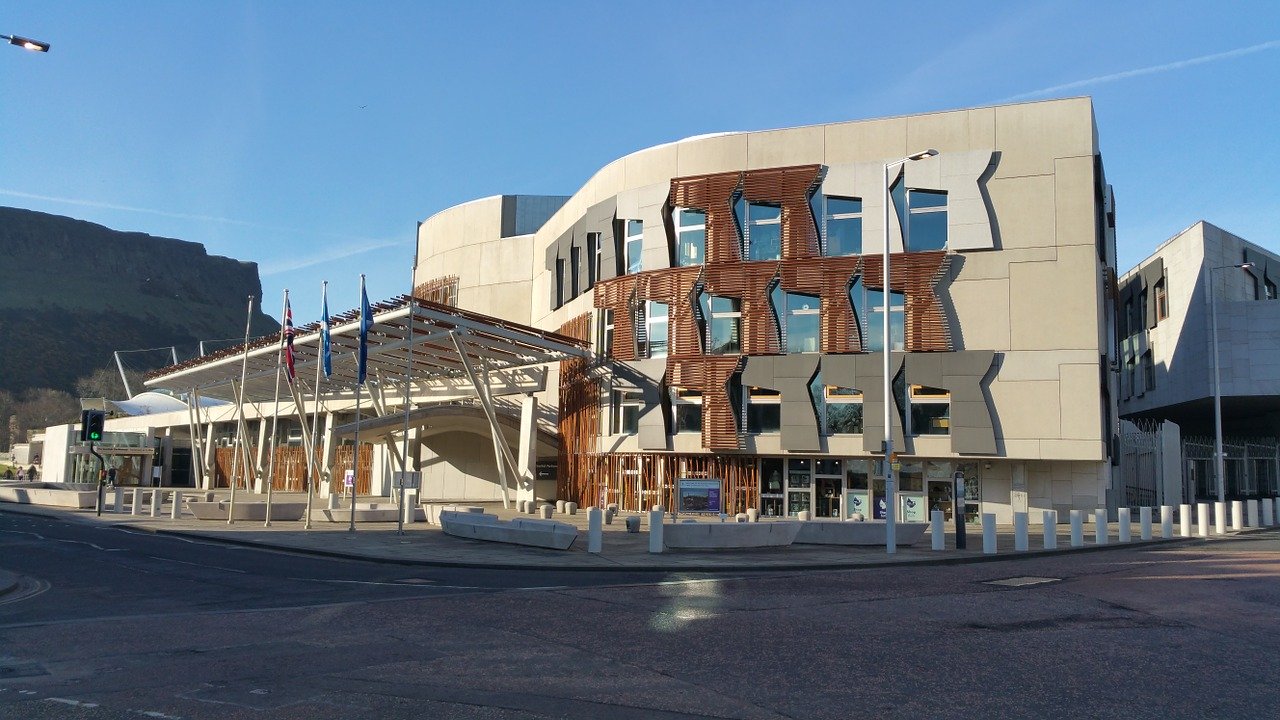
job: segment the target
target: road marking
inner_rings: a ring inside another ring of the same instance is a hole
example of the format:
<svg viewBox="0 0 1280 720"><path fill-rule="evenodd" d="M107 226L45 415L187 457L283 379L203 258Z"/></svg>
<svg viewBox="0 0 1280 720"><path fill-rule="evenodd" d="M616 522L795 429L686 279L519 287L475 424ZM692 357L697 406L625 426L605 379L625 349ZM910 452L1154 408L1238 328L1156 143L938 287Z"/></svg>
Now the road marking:
<svg viewBox="0 0 1280 720"><path fill-rule="evenodd" d="M1061 578L1048 577L1020 576L996 580L986 581L982 582L984 584L1008 587L1024 587L1049 583L1060 582Z"/></svg>
<svg viewBox="0 0 1280 720"><path fill-rule="evenodd" d="M212 569L241 574L247 574L247 571L238 569L210 565L202 563L191 562L156 556L146 556L149 558L162 561L194 566L196 567Z"/></svg>
<svg viewBox="0 0 1280 720"><path fill-rule="evenodd" d="M141 715L159 720L182 720L181 716L175 716L156 711L151 711L135 710L135 712Z"/></svg>
<svg viewBox="0 0 1280 720"><path fill-rule="evenodd" d="M84 702L72 699L53 697L48 697L43 700L55 702L77 707L94 708L99 706L96 703Z"/></svg>
<svg viewBox="0 0 1280 720"><path fill-rule="evenodd" d="M389 582L331 579L301 578L286 578L292 581L367 585L378 586L389 586L403 588L412 588L429 590L440 589L477 590L492 589L478 586L434 585L409 584L402 582Z"/></svg>

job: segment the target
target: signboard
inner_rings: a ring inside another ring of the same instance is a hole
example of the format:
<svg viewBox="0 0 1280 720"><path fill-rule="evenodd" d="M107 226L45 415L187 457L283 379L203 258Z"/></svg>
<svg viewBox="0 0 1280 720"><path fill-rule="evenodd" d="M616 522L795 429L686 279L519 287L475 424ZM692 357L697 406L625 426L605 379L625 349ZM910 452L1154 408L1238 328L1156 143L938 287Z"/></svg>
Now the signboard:
<svg viewBox="0 0 1280 720"><path fill-rule="evenodd" d="M354 488L354 471L349 469L345 471L344 478L344 488Z"/></svg>
<svg viewBox="0 0 1280 720"><path fill-rule="evenodd" d="M901 512L902 522L928 522L927 505L925 499L922 495L904 495L900 496Z"/></svg>
<svg viewBox="0 0 1280 720"><path fill-rule="evenodd" d="M418 489L421 485L421 473L418 471L397 471L393 473L393 489Z"/></svg>
<svg viewBox="0 0 1280 720"><path fill-rule="evenodd" d="M864 491L850 491L846 493L846 497L847 517L851 517L855 513L860 513L865 520L868 516L869 508L868 492Z"/></svg>
<svg viewBox="0 0 1280 720"><path fill-rule="evenodd" d="M682 478L677 481L677 512L691 514L711 514L718 515L724 512L721 495L722 483L721 479L688 479Z"/></svg>

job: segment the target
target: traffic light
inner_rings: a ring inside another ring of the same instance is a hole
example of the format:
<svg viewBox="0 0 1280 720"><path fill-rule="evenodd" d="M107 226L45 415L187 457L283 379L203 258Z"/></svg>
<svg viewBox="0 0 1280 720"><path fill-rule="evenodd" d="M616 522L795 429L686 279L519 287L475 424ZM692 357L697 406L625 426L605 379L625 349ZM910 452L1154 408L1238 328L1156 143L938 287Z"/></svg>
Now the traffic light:
<svg viewBox="0 0 1280 720"><path fill-rule="evenodd" d="M104 433L105 412L97 410L82 410L81 431L80 441L91 442L102 442Z"/></svg>

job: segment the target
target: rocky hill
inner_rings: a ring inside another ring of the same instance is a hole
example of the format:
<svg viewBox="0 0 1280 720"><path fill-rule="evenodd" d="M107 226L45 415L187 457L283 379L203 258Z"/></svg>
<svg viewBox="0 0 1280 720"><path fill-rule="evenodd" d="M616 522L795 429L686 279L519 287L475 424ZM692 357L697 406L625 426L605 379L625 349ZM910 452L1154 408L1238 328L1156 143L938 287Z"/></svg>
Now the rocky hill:
<svg viewBox="0 0 1280 720"><path fill-rule="evenodd" d="M203 341L243 336L247 296L262 297L256 263L209 255L201 244L137 233L116 231L85 221L16 208L0 207L0 389L18 393L34 388L52 388L74 393L74 381L112 363L112 351L176 345L189 351ZM277 331L279 324L256 308L251 330L255 336Z"/></svg>

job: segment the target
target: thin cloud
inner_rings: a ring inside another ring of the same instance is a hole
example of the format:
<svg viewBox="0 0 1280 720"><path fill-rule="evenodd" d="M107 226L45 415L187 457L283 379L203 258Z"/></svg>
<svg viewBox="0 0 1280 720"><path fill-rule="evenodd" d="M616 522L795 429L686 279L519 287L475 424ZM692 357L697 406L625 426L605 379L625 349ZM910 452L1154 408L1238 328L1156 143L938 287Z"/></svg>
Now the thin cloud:
<svg viewBox="0 0 1280 720"><path fill-rule="evenodd" d="M362 245L334 248L311 256L298 258L291 258L278 262L259 263L259 270L262 276L269 276L281 274L345 258L363 254L377 250L401 245L405 242L401 240L390 241L384 240L370 242Z"/></svg>
<svg viewBox="0 0 1280 720"><path fill-rule="evenodd" d="M1160 65L1130 70L1091 78L1041 89L1009 97L999 102L1010 102L1042 96L1058 94L1062 92L1089 86L1123 80L1135 77L1177 70L1193 66L1242 56L1280 47L1280 39L1255 45Z"/></svg>

